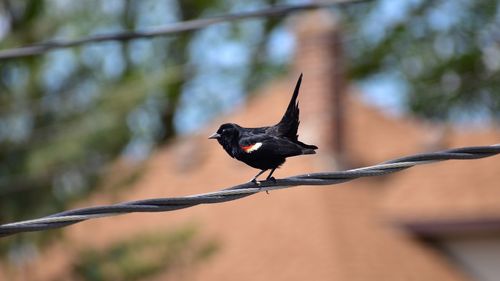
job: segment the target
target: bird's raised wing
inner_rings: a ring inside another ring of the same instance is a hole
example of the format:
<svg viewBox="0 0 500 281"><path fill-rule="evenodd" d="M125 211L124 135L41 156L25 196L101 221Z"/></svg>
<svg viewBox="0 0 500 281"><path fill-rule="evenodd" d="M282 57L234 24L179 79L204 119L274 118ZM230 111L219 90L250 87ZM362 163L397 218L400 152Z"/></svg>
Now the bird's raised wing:
<svg viewBox="0 0 500 281"><path fill-rule="evenodd" d="M299 109L297 99L299 92L303 75L301 74L296 84L293 94L286 111L279 123L274 126L269 128L271 134L278 136L282 136L295 141L298 139L297 133L299 124Z"/></svg>

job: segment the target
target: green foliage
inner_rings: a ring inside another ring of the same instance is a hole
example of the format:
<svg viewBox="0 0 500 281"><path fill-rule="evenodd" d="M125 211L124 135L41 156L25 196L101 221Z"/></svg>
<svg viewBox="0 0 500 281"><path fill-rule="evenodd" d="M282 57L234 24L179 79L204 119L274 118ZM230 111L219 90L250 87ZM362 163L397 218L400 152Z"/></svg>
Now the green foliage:
<svg viewBox="0 0 500 281"><path fill-rule="evenodd" d="M498 78L500 73L500 50L497 28L499 21L499 0L478 1L462 0L457 1L441 0L423 0L421 1L402 1L397 4L399 14L390 16L395 20L387 20L383 11L395 6L392 1L377 1L369 6L358 6L350 8L348 18L354 27L352 31L353 41L348 43L351 62L350 75L355 79L365 79L381 73L392 73L408 86L408 92L405 98L407 108L419 116L436 120L456 120L468 115L488 115L494 118L500 118L500 82Z"/></svg>
<svg viewBox="0 0 500 281"><path fill-rule="evenodd" d="M123 156L140 162L156 146L166 142L177 134L176 120L182 114L182 107L195 105L201 113L198 119L206 121L223 109L216 101L238 100L224 95L236 91L226 84L213 86L215 80L226 82L227 77L237 77L238 90L241 95L283 69L283 64L271 64L264 53L271 31L279 26L281 21L274 19L227 24L229 32L204 34L204 30L168 37L134 40L127 42L106 42L50 52L44 55L0 62L0 223L32 218L64 210L93 192L117 192L115 187L104 191L99 184L105 167L111 166L115 158ZM0 33L0 49L12 48L46 41L55 38L74 39L94 34L150 28L172 22L203 17L264 6L274 2L273 0L257 2L215 0L191 1L122 0L116 1L89 0L84 1L0 0L0 21L6 23L5 33ZM41 251L40 243L48 243L59 231L18 236L0 243L0 256L13 255L25 246ZM237 45L246 57L240 65L207 65L205 58L207 52L229 44ZM210 102L191 99L187 94L189 86L198 83L197 94ZM210 28L224 30L224 24ZM130 178L137 179L139 173ZM232 104L226 102L226 108Z"/></svg>
<svg viewBox="0 0 500 281"><path fill-rule="evenodd" d="M78 255L77 261L74 263L70 280L86 280L90 281L111 280L119 280L128 281L141 280L162 273L175 274L213 256L219 250L219 244L213 240L204 241L200 238L198 229L192 225L167 232L143 234L128 240L116 243L105 249L84 249Z"/></svg>

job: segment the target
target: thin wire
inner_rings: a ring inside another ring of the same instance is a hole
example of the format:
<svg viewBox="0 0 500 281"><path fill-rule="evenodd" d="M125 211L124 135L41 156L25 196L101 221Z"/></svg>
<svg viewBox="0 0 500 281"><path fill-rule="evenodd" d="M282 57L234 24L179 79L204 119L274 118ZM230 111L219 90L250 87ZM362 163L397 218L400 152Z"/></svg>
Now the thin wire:
<svg viewBox="0 0 500 281"><path fill-rule="evenodd" d="M190 20L154 28L137 31L120 32L96 35L86 37L74 40L52 40L45 42L19 48L7 49L0 51L0 60L33 56L43 54L53 50L78 46L90 43L95 43L109 41L127 41L135 39L171 35L184 32L196 30L219 23L226 22L231 22L239 20L263 17L270 17L281 16L301 11L325 8L337 5L342 5L366 2L369 0L331 0L333 1L315 2L306 4L277 6L255 11L237 13L224 15L216 17Z"/></svg>
<svg viewBox="0 0 500 281"><path fill-rule="evenodd" d="M136 212L158 212L171 211L195 206L201 204L214 204L243 198L260 192L288 188L301 185L333 185L364 177L378 176L400 171L414 166L453 159L460 160L476 159L494 156L500 153L500 143L489 146L479 146L458 148L436 152L412 155L384 162L377 165L342 171L304 174L281 179L262 181L259 186L250 182L213 192L180 197L150 199L126 202L111 205L91 207L71 210L36 219L17 222L0 225L0 237L2 237L24 232L45 230L59 228L87 220L92 219Z"/></svg>

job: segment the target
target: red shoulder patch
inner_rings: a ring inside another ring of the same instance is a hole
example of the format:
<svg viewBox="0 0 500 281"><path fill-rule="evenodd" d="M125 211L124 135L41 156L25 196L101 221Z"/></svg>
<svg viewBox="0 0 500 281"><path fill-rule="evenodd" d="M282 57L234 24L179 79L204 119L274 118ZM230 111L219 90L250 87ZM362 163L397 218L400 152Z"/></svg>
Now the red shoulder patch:
<svg viewBox="0 0 500 281"><path fill-rule="evenodd" d="M261 142L257 142L257 143L246 146L240 146L246 153L250 153L259 149L262 145L262 143Z"/></svg>
<svg viewBox="0 0 500 281"><path fill-rule="evenodd" d="M246 152L251 149L253 145L250 145L246 146L241 146L242 149Z"/></svg>

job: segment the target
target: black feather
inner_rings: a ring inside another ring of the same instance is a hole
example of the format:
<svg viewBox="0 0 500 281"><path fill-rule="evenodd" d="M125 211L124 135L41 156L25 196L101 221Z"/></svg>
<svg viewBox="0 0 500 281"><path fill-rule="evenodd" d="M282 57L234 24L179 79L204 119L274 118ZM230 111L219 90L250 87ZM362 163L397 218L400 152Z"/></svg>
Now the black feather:
<svg viewBox="0 0 500 281"><path fill-rule="evenodd" d="M296 141L298 138L297 132L300 121L299 120L299 113L300 113L298 104L297 99L300 89L303 74L301 74L298 79L292 96L286 111L279 123L274 126L274 127L279 135L283 136Z"/></svg>
<svg viewBox="0 0 500 281"><path fill-rule="evenodd" d="M299 109L297 100L302 80L302 73L297 82L292 96L286 111L279 123L273 126L268 127L250 128L245 128L233 123L228 123L221 125L217 132L209 138L216 138L230 156L245 163L250 166L264 171L270 169L272 170L268 178L271 176L275 169L282 165L286 160L287 157L316 153L317 146L313 145L309 145L299 141L297 133L299 124ZM251 181L255 181L261 172Z"/></svg>

